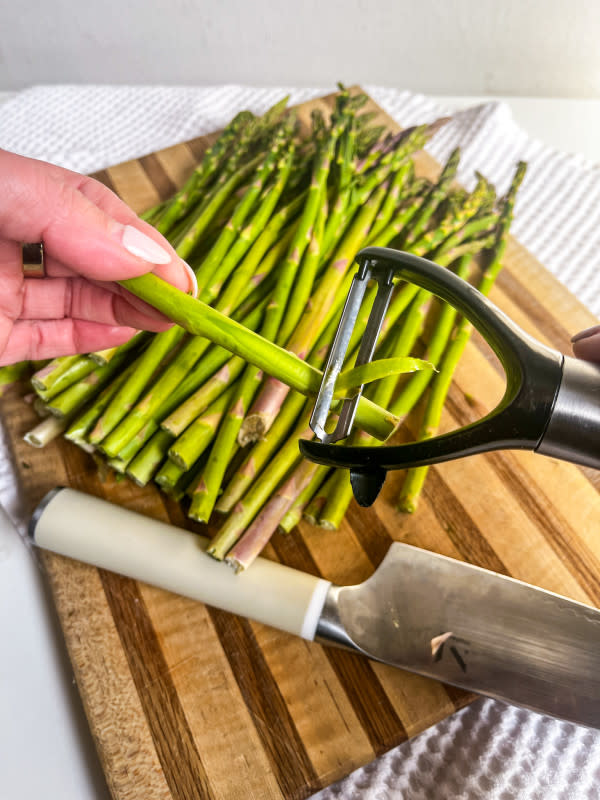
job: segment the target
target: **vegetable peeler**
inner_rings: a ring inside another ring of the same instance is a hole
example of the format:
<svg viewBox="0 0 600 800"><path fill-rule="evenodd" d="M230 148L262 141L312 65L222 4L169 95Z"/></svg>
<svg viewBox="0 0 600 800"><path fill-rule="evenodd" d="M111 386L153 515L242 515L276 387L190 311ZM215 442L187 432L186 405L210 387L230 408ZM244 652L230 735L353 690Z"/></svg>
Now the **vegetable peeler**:
<svg viewBox="0 0 600 800"><path fill-rule="evenodd" d="M600 365L569 357L541 343L518 327L511 319L475 288L448 270L420 257L388 248L368 247L357 254L358 266L327 361L311 420L311 427L320 441L300 441L302 455L320 464L349 469L354 496L361 506L371 505L384 483L387 471L433 464L498 449L524 449L594 468L600 468ZM335 385L368 283L374 279L377 283L377 292L357 358L356 365L371 361L396 279L403 279L424 288L456 308L484 337L500 360L506 375L506 390L497 407L480 420L451 432L425 440L396 446L368 447L335 445L350 433L362 386L343 402L335 430L327 434L325 426L332 405Z"/></svg>

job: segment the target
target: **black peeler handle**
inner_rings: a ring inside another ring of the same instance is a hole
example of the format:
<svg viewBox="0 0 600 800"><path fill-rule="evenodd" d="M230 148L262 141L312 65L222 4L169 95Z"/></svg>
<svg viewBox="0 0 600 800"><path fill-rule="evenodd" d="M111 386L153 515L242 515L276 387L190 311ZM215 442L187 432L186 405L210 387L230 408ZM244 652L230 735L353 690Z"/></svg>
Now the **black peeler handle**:
<svg viewBox="0 0 600 800"><path fill-rule="evenodd" d="M362 505L371 505L381 487L387 470L432 464L497 449L527 449L600 469L600 366L568 357L544 345L526 333L481 293L448 270L417 256L387 248L368 247L359 253L357 259L361 272L381 281L397 277L416 284L451 304L472 323L488 342L498 357L506 373L506 391L498 406L481 420L452 432L422 441L387 447L362 447L324 444L313 441L300 441L301 452L311 460L331 466L349 468L356 498Z"/></svg>

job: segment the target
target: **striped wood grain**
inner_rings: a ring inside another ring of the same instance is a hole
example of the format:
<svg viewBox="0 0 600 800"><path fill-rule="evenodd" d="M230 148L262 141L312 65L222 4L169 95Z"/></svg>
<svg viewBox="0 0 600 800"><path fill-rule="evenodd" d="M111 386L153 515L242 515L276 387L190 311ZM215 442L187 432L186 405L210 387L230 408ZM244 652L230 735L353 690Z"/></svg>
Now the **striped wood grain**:
<svg viewBox="0 0 600 800"><path fill-rule="evenodd" d="M44 559L81 694L112 793L116 799L303 798L468 703L470 694L339 651L328 649L141 584L46 553ZM323 532L302 523L291 536L275 536L265 555L340 583L354 583L369 576L394 540L400 540L501 572L600 606L600 562L598 478L591 471L525 453L505 451L446 464L431 470L421 505L414 516L400 515L393 506L402 475L390 475L379 500L368 510L353 505L338 532ZM79 449L57 441L43 451L28 449L19 437L36 422L31 409L13 392L0 401L24 488L32 506L53 486L63 483L181 526L192 527L181 509L150 487L142 489L108 476L101 482L91 459ZM591 315L514 240L507 250L506 267L491 298L530 333L566 352L571 333L593 323ZM97 174L138 211L156 203L183 182L207 144L200 138ZM485 344L475 335L460 365L442 421L445 430L472 421L494 406L504 390L503 374ZM438 167L427 156L419 157L419 170L431 176ZM331 107L331 98L309 103L300 110L304 121L314 106ZM394 131L397 126L380 111L380 119ZM415 422L409 418L405 434Z"/></svg>

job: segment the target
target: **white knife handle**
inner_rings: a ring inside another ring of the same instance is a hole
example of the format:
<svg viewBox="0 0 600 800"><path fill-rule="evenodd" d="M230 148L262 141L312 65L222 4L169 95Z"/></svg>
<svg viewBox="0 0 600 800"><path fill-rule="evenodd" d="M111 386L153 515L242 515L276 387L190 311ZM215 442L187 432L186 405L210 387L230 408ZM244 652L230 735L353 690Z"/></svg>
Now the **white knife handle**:
<svg viewBox="0 0 600 800"><path fill-rule="evenodd" d="M139 580L300 636L313 640L330 582L261 558L257 559L246 572L236 575L228 565L213 559L204 552L208 540L196 534L144 516L71 489L53 490L42 502L34 514L30 526L30 537L36 545L74 559Z"/></svg>

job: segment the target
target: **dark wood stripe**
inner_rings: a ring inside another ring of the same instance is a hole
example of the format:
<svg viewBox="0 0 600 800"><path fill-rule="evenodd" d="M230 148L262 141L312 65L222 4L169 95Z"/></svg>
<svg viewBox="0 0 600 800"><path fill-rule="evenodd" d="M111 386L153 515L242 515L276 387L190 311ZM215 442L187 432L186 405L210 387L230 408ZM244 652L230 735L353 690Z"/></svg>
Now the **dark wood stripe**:
<svg viewBox="0 0 600 800"><path fill-rule="evenodd" d="M372 508L360 508L354 500L348 506L346 517L363 550L375 568L380 564L387 553L391 544L394 540L386 527Z"/></svg>
<svg viewBox="0 0 600 800"><path fill-rule="evenodd" d="M208 135L187 141L186 144L191 151L195 159L199 162L201 161L206 151L218 138L221 132L221 130Z"/></svg>
<svg viewBox="0 0 600 800"><path fill-rule="evenodd" d="M596 604L600 604L600 564L584 542L579 539L577 548L571 546L577 535L567 520L554 506L550 497L546 496L541 487L534 483L529 473L521 465L510 451L497 451L486 455L494 470L509 489L515 500L540 531L564 564ZM457 386L452 386L447 399L448 410L461 426L472 421L473 405L465 400L464 395Z"/></svg>
<svg viewBox="0 0 600 800"><path fill-rule="evenodd" d="M90 177L94 178L102 183L114 192L118 194L115 187L109 172L109 170L105 169L92 174Z"/></svg>
<svg viewBox="0 0 600 800"><path fill-rule="evenodd" d="M408 738L404 727L383 688L369 660L362 656L332 647L324 647L324 651L375 753L379 755ZM301 536L277 536L271 541L279 559L289 566L319 576L319 570Z"/></svg>
<svg viewBox="0 0 600 800"><path fill-rule="evenodd" d="M460 688L448 684L444 684L444 688L449 698L454 706L455 710L459 710L465 707L478 698L478 695Z"/></svg>
<svg viewBox="0 0 600 800"><path fill-rule="evenodd" d="M362 656L342 650L325 648L326 655L352 705L362 727L365 732L376 755L386 752L391 748L407 740L408 736L402 723L395 711L370 662Z"/></svg>
<svg viewBox="0 0 600 800"><path fill-rule="evenodd" d="M429 470L423 492L425 497L446 533L464 559L468 562L502 574L509 574L505 565L481 532L463 505L448 486L437 469L434 467Z"/></svg>
<svg viewBox="0 0 600 800"><path fill-rule="evenodd" d="M161 199L164 200L174 194L178 188L172 180L164 168L157 155L153 153L140 158L139 162L149 179L156 189Z"/></svg>
<svg viewBox="0 0 600 800"><path fill-rule="evenodd" d="M495 470L516 499L519 505L540 531L560 560L587 593L595 604L600 606L600 563L581 539L577 543L577 547L573 548L573 541L577 536L566 519L552 504L551 499L543 494L538 486L533 485L528 473L522 468L513 454L505 451L493 453L488 456Z"/></svg>
<svg viewBox="0 0 600 800"><path fill-rule="evenodd" d="M211 800L215 798L189 726L169 669L147 609L136 582L99 569L100 577L147 721L166 780L174 800Z"/></svg>
<svg viewBox="0 0 600 800"><path fill-rule="evenodd" d="M309 757L277 684L268 666L248 621L220 610L209 607L211 619L251 717L284 798L292 798L298 796L299 787L305 787L306 793L318 790L322 785Z"/></svg>
<svg viewBox="0 0 600 800"><path fill-rule="evenodd" d="M210 606L208 611L233 674L284 797L296 797L300 787L306 787L306 793L317 791L322 785L309 757L283 697L260 648L248 621ZM183 528L190 526L180 504L161 494L161 498L171 523ZM204 536L209 532L207 526L198 526Z"/></svg>

